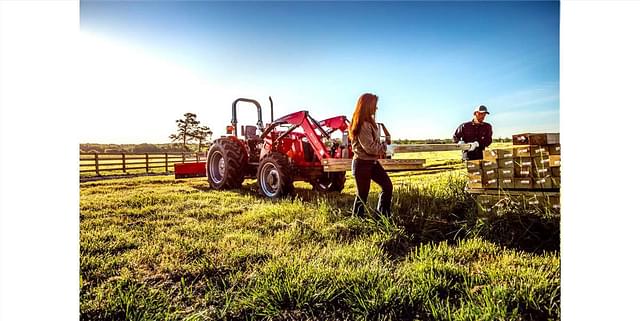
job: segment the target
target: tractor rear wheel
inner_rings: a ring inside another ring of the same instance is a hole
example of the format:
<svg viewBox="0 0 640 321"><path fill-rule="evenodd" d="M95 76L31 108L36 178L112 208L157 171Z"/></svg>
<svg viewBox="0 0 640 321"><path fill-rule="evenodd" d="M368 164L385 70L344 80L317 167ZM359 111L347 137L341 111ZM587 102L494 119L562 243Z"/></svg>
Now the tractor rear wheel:
<svg viewBox="0 0 640 321"><path fill-rule="evenodd" d="M314 190L321 192L341 192L344 188L346 180L346 172L329 172L322 175L322 176L311 182Z"/></svg>
<svg viewBox="0 0 640 321"><path fill-rule="evenodd" d="M244 168L247 162L247 156L243 146L238 142L228 139L221 139L216 140L208 152L206 167L207 178L212 189L227 189L240 188L244 179Z"/></svg>
<svg viewBox="0 0 640 321"><path fill-rule="evenodd" d="M288 158L284 154L277 152L273 152L262 159L259 164L257 174L257 182L260 192L264 195L272 199L284 197L293 191L293 179Z"/></svg>

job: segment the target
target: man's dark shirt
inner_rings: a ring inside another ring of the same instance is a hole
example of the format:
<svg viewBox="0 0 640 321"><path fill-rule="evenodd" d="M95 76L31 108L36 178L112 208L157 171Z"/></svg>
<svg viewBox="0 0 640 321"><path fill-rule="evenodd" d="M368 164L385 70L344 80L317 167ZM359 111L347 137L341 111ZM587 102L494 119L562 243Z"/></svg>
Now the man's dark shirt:
<svg viewBox="0 0 640 321"><path fill-rule="evenodd" d="M485 122L481 123L474 123L473 120L462 124L457 128L453 136L453 141L457 143L462 140L466 143L470 143L476 141L479 143L479 147L472 151L463 151L462 156L462 160L474 160L483 158L483 150L492 143L492 128L490 124Z"/></svg>

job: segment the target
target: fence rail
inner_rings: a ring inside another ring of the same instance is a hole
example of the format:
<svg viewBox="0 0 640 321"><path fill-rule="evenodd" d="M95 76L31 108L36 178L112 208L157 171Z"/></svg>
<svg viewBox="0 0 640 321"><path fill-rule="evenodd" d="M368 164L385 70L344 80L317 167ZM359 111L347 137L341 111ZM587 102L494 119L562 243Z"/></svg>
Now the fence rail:
<svg viewBox="0 0 640 321"><path fill-rule="evenodd" d="M178 163L190 163L204 161L206 160L206 154L193 152L175 152L161 153L157 152L143 153L117 153L111 152L107 153L87 152L80 152L80 176L87 176L94 175L101 176L106 173L113 174L113 172L118 172L128 174L159 172L157 171L168 173L173 172L173 164Z"/></svg>

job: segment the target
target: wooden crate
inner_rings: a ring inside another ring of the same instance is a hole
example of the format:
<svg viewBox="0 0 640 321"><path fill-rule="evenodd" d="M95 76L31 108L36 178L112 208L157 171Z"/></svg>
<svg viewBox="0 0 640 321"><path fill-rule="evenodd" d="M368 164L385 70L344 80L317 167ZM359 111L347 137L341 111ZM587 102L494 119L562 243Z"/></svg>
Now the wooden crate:
<svg viewBox="0 0 640 321"><path fill-rule="evenodd" d="M561 188L561 177L552 177L550 178L551 182L552 188L557 189Z"/></svg>
<svg viewBox="0 0 640 321"><path fill-rule="evenodd" d="M514 169L512 168L498 168L497 173L498 171L498 178L513 178L514 176Z"/></svg>
<svg viewBox="0 0 640 321"><path fill-rule="evenodd" d="M493 195L483 194L477 196L476 201L478 205L482 208L483 212L486 212L486 210L490 210L494 205L496 202L497 197Z"/></svg>
<svg viewBox="0 0 640 321"><path fill-rule="evenodd" d="M532 176L533 167L529 166L519 166L514 168L514 177L517 178L527 178Z"/></svg>
<svg viewBox="0 0 640 321"><path fill-rule="evenodd" d="M482 168L482 160L468 160L470 161L466 161L466 167L468 171L472 171L481 170Z"/></svg>
<svg viewBox="0 0 640 321"><path fill-rule="evenodd" d="M548 146L542 145L543 146L536 145L532 145L531 148L531 156L534 157L540 157L549 156L549 151Z"/></svg>
<svg viewBox="0 0 640 321"><path fill-rule="evenodd" d="M494 169L484 169L482 170L482 174L483 180L488 181L488 180L497 179L498 177L498 169L496 168Z"/></svg>
<svg viewBox="0 0 640 321"><path fill-rule="evenodd" d="M474 177L473 178L469 178L467 182L467 185L469 189L482 189L483 187L482 177Z"/></svg>
<svg viewBox="0 0 640 321"><path fill-rule="evenodd" d="M552 167L560 167L561 165L561 159L560 155L550 155L550 162L549 166Z"/></svg>
<svg viewBox="0 0 640 321"><path fill-rule="evenodd" d="M498 187L502 189L511 189L515 188L515 178L511 177L506 177L508 178L499 178L498 181Z"/></svg>
<svg viewBox="0 0 640 321"><path fill-rule="evenodd" d="M533 162L531 157L516 157L518 158L514 158L514 166L515 168L520 167L531 167L533 166Z"/></svg>
<svg viewBox="0 0 640 321"><path fill-rule="evenodd" d="M519 177L521 178L514 178L514 188L519 189L531 189L533 185L532 184L532 179L530 178L525 178Z"/></svg>
<svg viewBox="0 0 640 321"><path fill-rule="evenodd" d="M498 166L498 168L509 168L513 169L514 167L514 162L513 158L502 158L504 159L499 159L497 160Z"/></svg>
<svg viewBox="0 0 640 321"><path fill-rule="evenodd" d="M558 155L562 154L559 152L561 151L560 144L551 144L553 145L548 145L548 150L550 155Z"/></svg>
<svg viewBox="0 0 640 321"><path fill-rule="evenodd" d="M496 161L490 160L482 160L482 168L483 170L492 169L497 169L498 167L498 165Z"/></svg>
<svg viewBox="0 0 640 321"><path fill-rule="evenodd" d="M532 153L531 155L532 148L530 147L532 146L526 145L522 146L515 146L512 148L513 152L513 156L514 158L523 157L531 157Z"/></svg>
<svg viewBox="0 0 640 321"><path fill-rule="evenodd" d="M550 166L550 158L547 154L547 156L542 156L534 157L532 158L534 167L537 168L549 168Z"/></svg>
<svg viewBox="0 0 640 321"><path fill-rule="evenodd" d="M470 189L466 191L473 195L478 205L478 214L497 214L504 209L504 205L508 203L525 210L530 210L534 209L544 211L548 211L555 214L560 214L560 192L551 190L547 191L515 190L506 190L502 189Z"/></svg>
<svg viewBox="0 0 640 321"><path fill-rule="evenodd" d="M559 144L560 142L559 133L524 133L520 134L512 135L512 143L515 145L542 145Z"/></svg>
<svg viewBox="0 0 640 321"><path fill-rule="evenodd" d="M553 187L551 177L544 177L540 178L534 178L533 181L533 188L548 189L554 188Z"/></svg>
<svg viewBox="0 0 640 321"><path fill-rule="evenodd" d="M551 211L552 212L558 214L560 213L560 196L558 195L554 195L550 196L546 196L546 199L548 207Z"/></svg>
<svg viewBox="0 0 640 321"><path fill-rule="evenodd" d="M532 175L533 166L532 165L533 163L530 157L520 157L515 159L514 160L514 177L518 178L522 178L529 177Z"/></svg>
<svg viewBox="0 0 640 321"><path fill-rule="evenodd" d="M504 197L527 196L527 197L534 196L559 196L561 192L557 191L544 191L522 190L507 190L497 189L493 190L477 189L469 189L466 191L472 195L479 195L483 194L501 196L499 197Z"/></svg>
<svg viewBox="0 0 640 321"><path fill-rule="evenodd" d="M468 177L471 178L479 177L482 178L482 170L477 170L473 171L468 171L467 174Z"/></svg>
<svg viewBox="0 0 640 321"><path fill-rule="evenodd" d="M534 168L536 167L532 168L531 175L534 178L543 178L549 176L551 176L551 172L550 168Z"/></svg>
<svg viewBox="0 0 640 321"><path fill-rule="evenodd" d="M496 178L492 178L494 179L483 180L482 184L482 188L498 188L498 179Z"/></svg>
<svg viewBox="0 0 640 321"><path fill-rule="evenodd" d="M483 160L489 160L496 161L498 158L498 154L496 150L492 149L485 149L483 152Z"/></svg>
<svg viewBox="0 0 640 321"><path fill-rule="evenodd" d="M483 152L483 159L486 160L491 160L496 161L502 159L508 159L513 158L513 150L510 146L509 148L505 148L485 149Z"/></svg>

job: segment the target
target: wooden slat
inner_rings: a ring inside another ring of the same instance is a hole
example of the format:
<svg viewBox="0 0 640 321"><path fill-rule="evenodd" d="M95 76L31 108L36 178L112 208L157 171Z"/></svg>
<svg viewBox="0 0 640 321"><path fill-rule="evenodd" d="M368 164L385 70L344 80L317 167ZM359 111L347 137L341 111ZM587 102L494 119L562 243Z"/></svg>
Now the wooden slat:
<svg viewBox="0 0 640 321"><path fill-rule="evenodd" d="M400 145L395 145L393 149L393 153L399 153L422 152L445 151L461 150L468 150L472 144L419 144L402 144Z"/></svg>
<svg viewBox="0 0 640 321"><path fill-rule="evenodd" d="M97 176L102 172L117 172L126 173L131 170L145 170L149 173L151 169L165 168L165 172L171 172L173 168L171 166L176 163L193 163L206 158L206 154L198 153L129 153L80 153L79 173L85 173L94 172Z"/></svg>
<svg viewBox="0 0 640 321"><path fill-rule="evenodd" d="M114 171L123 172L121 168L102 168L101 166L100 171L103 172L112 172ZM141 166L137 167L127 167L126 169L127 171L132 170L146 169L148 167L144 166ZM95 168L90 168L92 169L82 169L81 168L80 173L91 172L95 172ZM159 168L166 168L164 167L166 166L163 165L159 166L149 166L148 168L152 169ZM167 172L171 172L172 170L166 171L168 170L164 170ZM168 168L171 169L171 167Z"/></svg>
<svg viewBox="0 0 640 321"><path fill-rule="evenodd" d="M425 159L381 159L378 160L385 170L419 170L424 168ZM350 171L351 167L352 159L322 159L323 168L325 172L337 172Z"/></svg>

